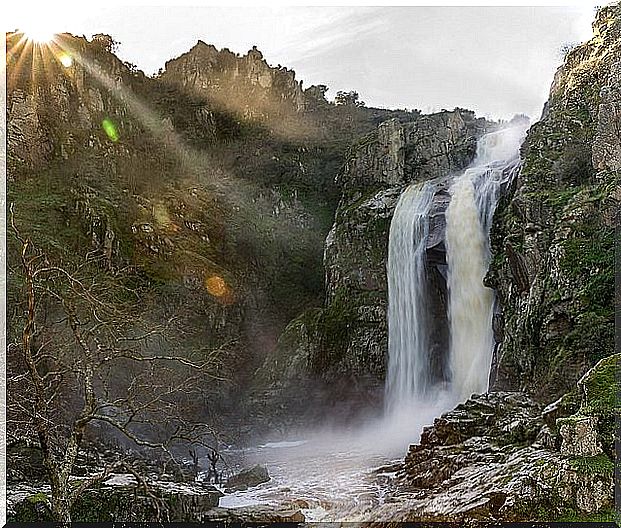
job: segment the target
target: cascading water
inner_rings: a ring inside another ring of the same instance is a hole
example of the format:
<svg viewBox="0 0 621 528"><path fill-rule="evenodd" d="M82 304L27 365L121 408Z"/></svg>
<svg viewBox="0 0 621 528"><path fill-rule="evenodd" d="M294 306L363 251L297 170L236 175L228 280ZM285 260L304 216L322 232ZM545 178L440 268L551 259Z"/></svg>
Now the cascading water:
<svg viewBox="0 0 621 528"><path fill-rule="evenodd" d="M271 480L258 487L225 495L221 500L221 506L231 507L251 504L286 505L307 504L303 511L307 521L356 521L367 515L383 500L383 486L377 478L394 479L391 468L397 460L401 460L408 445L417 441L424 426L470 394L486 390L492 344L491 331L492 292L481 284L489 262L488 231L500 190L510 179L519 162L516 153L522 134L504 131L483 137L478 146L478 155L469 170L451 180L444 178L410 186L401 194L390 228L388 267L389 319L389 360L386 390L386 412L381 419L350 430L314 430L302 438L290 437L294 442L271 443L235 453L240 467L268 463ZM442 237L442 214L447 220L445 243L448 253L448 272L443 264ZM443 289L446 273L450 297L450 309L446 309L446 291L438 292L439 281ZM448 200L447 187L451 183L452 202L447 211L442 210ZM438 368L437 354L444 356ZM445 331L440 337L439 326ZM451 336L446 335L449 325Z"/></svg>
<svg viewBox="0 0 621 528"><path fill-rule="evenodd" d="M510 182L519 166L519 150L528 122L520 119L516 124L482 137L478 144L476 157L470 168L454 179L450 189L451 200L446 211L446 238L448 303L450 386L451 400L447 408L457 401L463 401L472 394L486 392L494 344L492 326L494 292L482 284L490 262L489 233L494 212L502 187ZM398 407L415 406L429 396L435 383L431 377L429 352L428 283L426 264L429 214L436 188L434 181L408 187L397 204L390 229L388 265L388 289L389 357L386 388L386 407L389 412ZM440 397L439 388L434 391L434 397Z"/></svg>
<svg viewBox="0 0 621 528"><path fill-rule="evenodd" d="M477 155L471 167L455 179L450 189L451 200L445 214L446 222L446 243L448 270L447 279L449 298L448 318L450 327L450 353L451 389L457 401L463 401L474 393L482 393L487 391L494 344L492 324L494 304L494 291L482 284L490 262L489 235L491 224L502 186L511 180L519 166L519 149L525 133L525 126L510 127L485 135L478 143Z"/></svg>
<svg viewBox="0 0 621 528"><path fill-rule="evenodd" d="M428 353L429 348L426 315L426 244L429 228L429 213L434 193L434 185L430 182L420 185L411 185L400 197L392 219L389 239L388 276L389 361L386 388L386 401L388 409L393 410L417 400L424 394L429 384Z"/></svg>

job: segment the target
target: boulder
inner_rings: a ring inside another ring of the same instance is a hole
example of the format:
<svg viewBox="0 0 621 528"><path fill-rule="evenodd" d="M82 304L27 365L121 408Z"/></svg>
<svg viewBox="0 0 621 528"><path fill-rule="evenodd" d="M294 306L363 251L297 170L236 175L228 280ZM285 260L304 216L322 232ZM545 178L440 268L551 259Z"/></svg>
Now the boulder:
<svg viewBox="0 0 621 528"><path fill-rule="evenodd" d="M597 436L597 418L589 416L573 416L569 418L560 420L560 434L562 438L561 453L567 455L587 457L596 455L602 453L602 448Z"/></svg>
<svg viewBox="0 0 621 528"><path fill-rule="evenodd" d="M305 517L298 508L290 507L284 507L280 508L266 505L256 505L236 508L213 508L203 517L203 521L210 522L237 523L263 523L282 522L286 523L293 522L297 523L305 521Z"/></svg>
<svg viewBox="0 0 621 528"><path fill-rule="evenodd" d="M270 479L266 466L256 465L254 467L246 469L228 479L225 484L225 492L242 491L247 489L269 481Z"/></svg>

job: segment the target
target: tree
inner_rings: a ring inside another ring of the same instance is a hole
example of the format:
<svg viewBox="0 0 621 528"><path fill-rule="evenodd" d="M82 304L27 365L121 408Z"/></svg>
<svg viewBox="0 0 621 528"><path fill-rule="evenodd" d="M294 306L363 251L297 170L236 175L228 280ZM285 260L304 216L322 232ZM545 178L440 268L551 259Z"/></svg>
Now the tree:
<svg viewBox="0 0 621 528"><path fill-rule="evenodd" d="M72 483L71 474L85 435L96 422L119 432L141 449L159 451L176 462L175 446L206 444L205 439L210 430L206 424L189 420L178 410L184 400L191 402L200 392L200 381L207 377L215 377L219 351L198 350L188 356L175 352L175 343L169 335L182 334L173 318L158 326L144 319L137 308L141 300L139 291L123 284L118 277L92 271L96 257L91 255L75 270L53 263L16 227L11 205L11 225L20 250L18 270L23 292L24 310L20 338L8 346L8 420L13 429L36 433L51 488L52 517L58 522L71 522L71 506L85 490L108 479L112 473L121 469L134 475L140 485L150 494L145 479L125 461L111 462L99 472Z"/></svg>
<svg viewBox="0 0 621 528"><path fill-rule="evenodd" d="M305 97L307 104L308 109L312 110L316 110L317 108L326 107L328 104L325 93L326 94L329 89L326 85L313 85L308 88L304 91Z"/></svg>
<svg viewBox="0 0 621 528"><path fill-rule="evenodd" d="M104 34L95 34L92 39L92 43L97 47L110 53L115 53L117 50L120 43L114 40L110 35Z"/></svg>
<svg viewBox="0 0 621 528"><path fill-rule="evenodd" d="M357 92L353 91L346 92L342 91L338 91L335 98L335 104L338 105L351 106L360 107L364 107L365 103L359 100L359 95Z"/></svg>

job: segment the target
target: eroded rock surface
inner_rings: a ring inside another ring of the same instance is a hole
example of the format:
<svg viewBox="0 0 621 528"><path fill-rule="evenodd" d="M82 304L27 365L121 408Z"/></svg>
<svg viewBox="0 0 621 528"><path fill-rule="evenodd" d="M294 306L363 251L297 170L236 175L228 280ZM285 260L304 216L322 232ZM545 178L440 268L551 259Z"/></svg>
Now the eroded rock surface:
<svg viewBox="0 0 621 528"><path fill-rule="evenodd" d="M617 3L599 10L593 26L594 38L570 52L556 74L542 119L532 127L522 148L523 167L518 176L513 196L499 205L491 235L494 256L488 279L498 294L503 311L504 339L498 351L494 373L496 389L526 390L542 401L549 401L563 395L596 362L614 352L614 252L620 195L620 113L621 6Z"/></svg>
<svg viewBox="0 0 621 528"><path fill-rule="evenodd" d="M420 444L412 445L399 472L393 491L383 505L366 514L375 520L424 521L455 521L468 520L495 521L548 521L572 517L580 518L610 512L614 504L613 463L609 457L590 447L597 445L599 432L589 428L587 437L579 428L566 426L573 421L593 423L594 417L588 415L584 402L580 412L584 415L559 418L552 428L547 425L540 405L523 393L499 392L473 397L435 420L434 424L423 431ZM581 449L558 448L560 434L564 445L580 446ZM597 370L599 376L603 369L600 365Z"/></svg>

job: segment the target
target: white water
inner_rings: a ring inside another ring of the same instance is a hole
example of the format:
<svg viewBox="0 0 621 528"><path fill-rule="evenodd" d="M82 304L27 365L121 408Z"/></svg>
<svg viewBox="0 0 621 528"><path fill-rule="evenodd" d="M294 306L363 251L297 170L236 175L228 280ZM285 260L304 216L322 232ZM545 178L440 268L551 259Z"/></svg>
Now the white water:
<svg viewBox="0 0 621 528"><path fill-rule="evenodd" d="M279 442L270 442L256 447L239 450L224 451L225 456L232 472L261 463L267 467L271 480L248 490L225 494L220 500L220 506L231 508L261 504L279 508L300 508L307 521L338 522L355 521L370 514L378 505L383 504L389 483L395 477L394 469L385 466L402 462L409 444L418 442L423 427L432 423L437 413L437 403L419 404L414 412L388 415L382 420L369 420L365 426L353 427L348 430L316 430L306 435L304 439L292 438Z"/></svg>
<svg viewBox="0 0 621 528"><path fill-rule="evenodd" d="M483 393L487 391L494 344L492 324L494 304L494 292L483 284L490 260L489 233L501 186L512 178L519 165L519 150L525 131L524 127L511 127L486 135L479 141L477 155L471 167L455 179L450 189L451 200L445 214L446 222L446 243L448 270L447 282L449 297L450 353L451 389L457 401L463 401L475 393Z"/></svg>
<svg viewBox="0 0 621 528"><path fill-rule="evenodd" d="M399 199L391 224L388 263L388 290L389 356L386 387L386 408L389 414L400 408L414 411L424 401L443 401L437 408L439 414L474 393L484 393L488 388L488 380L494 344L492 326L494 293L482 283L490 262L489 233L494 212L502 186L512 178L519 165L519 148L524 138L527 122L521 123L483 136L477 146L477 156L469 168L454 179L450 189L451 200L446 211L446 248L448 269L447 284L449 296L448 312L450 343L449 355L450 377L448 388L431 378L429 333L426 256L429 214L437 184L433 181L409 186ZM452 396L447 399L446 390Z"/></svg>
<svg viewBox="0 0 621 528"><path fill-rule="evenodd" d="M409 186L399 199L390 227L387 273L388 283L389 359L386 383L386 402L389 412L395 412L401 408L421 399L429 387L428 350L428 328L425 302L427 298L426 283L426 243L429 231L429 211L432 204L435 187L431 182Z"/></svg>

